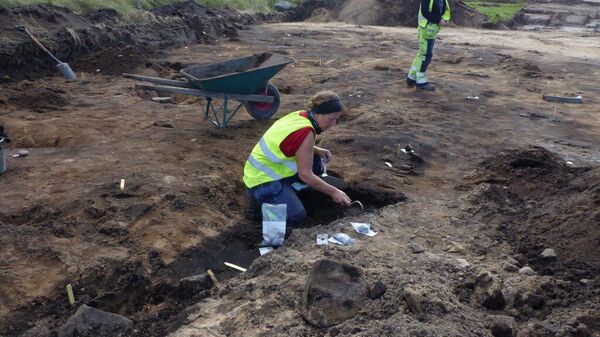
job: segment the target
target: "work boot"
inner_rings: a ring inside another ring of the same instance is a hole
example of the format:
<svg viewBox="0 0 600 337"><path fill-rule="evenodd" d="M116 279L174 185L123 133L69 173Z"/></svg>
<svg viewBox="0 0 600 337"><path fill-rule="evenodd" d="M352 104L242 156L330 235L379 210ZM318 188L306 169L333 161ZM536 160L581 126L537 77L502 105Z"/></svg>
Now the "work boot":
<svg viewBox="0 0 600 337"><path fill-rule="evenodd" d="M436 87L428 82L425 83L421 84L416 84L416 88L419 89L427 91L434 91Z"/></svg>
<svg viewBox="0 0 600 337"><path fill-rule="evenodd" d="M412 79L407 77L406 80L407 87L411 88L415 87L416 83L416 81Z"/></svg>

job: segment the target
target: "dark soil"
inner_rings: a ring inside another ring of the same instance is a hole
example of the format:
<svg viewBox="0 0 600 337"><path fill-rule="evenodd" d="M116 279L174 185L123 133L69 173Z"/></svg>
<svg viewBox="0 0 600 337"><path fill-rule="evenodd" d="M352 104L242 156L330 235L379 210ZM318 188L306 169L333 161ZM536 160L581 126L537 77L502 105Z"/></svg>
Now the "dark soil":
<svg viewBox="0 0 600 337"><path fill-rule="evenodd" d="M600 269L600 229L597 225L600 221L600 170L596 167L572 168L562 159L542 148L529 148L531 149L508 150L492 157L482 163L480 172L472 178L476 184L490 183L489 193L481 194L482 198L476 201L477 212L496 223L508 242L523 255L523 259L546 274L556 274L576 281L582 278L593 278ZM549 261L539 255L546 248L554 248L558 255L557 261Z"/></svg>
<svg viewBox="0 0 600 337"><path fill-rule="evenodd" d="M56 73L55 65L25 34L15 30L14 25L26 25L33 34L60 60L69 64L75 72L86 71L117 75L134 67L147 62L149 56L156 58L167 48L198 43L214 43L221 39L235 37L237 29L243 29L245 25L265 21L276 21L288 19L294 14L256 15L241 14L231 10L222 10L210 9L191 1L185 1L123 18L113 10L101 10L82 16L72 12L68 9L47 4L7 9L0 9L0 30L4 38L0 41L0 80L5 82L23 79L33 79Z"/></svg>

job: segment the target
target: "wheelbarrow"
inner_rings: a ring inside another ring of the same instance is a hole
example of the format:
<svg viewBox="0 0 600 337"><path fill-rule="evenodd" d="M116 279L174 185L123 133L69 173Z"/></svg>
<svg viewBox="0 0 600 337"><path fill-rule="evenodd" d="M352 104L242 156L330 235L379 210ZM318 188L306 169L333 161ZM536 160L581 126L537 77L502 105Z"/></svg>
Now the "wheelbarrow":
<svg viewBox="0 0 600 337"><path fill-rule="evenodd" d="M158 84L154 85L138 84L135 88L160 92L169 92L206 98L207 104L201 108L205 118L214 117L211 121L218 127L225 128L242 106L255 119L260 120L269 118L278 111L280 103L280 94L276 86L270 83L270 79L288 64L296 62L292 59L276 53L263 53L245 57L216 63L195 65L180 70L188 81L181 81L124 73L122 77ZM218 106L214 105L213 98L220 98L223 102ZM229 100L237 100L238 104L232 108L229 105Z"/></svg>

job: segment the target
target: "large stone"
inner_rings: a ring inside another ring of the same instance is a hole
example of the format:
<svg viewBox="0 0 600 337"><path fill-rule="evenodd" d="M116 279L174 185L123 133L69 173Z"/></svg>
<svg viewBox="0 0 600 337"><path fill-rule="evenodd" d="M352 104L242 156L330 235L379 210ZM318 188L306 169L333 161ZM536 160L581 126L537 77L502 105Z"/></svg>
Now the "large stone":
<svg viewBox="0 0 600 337"><path fill-rule="evenodd" d="M367 298L369 289L366 282L359 268L350 265L329 260L320 260L315 263L309 276L304 290L302 314L307 321L316 326L326 328L341 323L357 314L360 310Z"/></svg>
<svg viewBox="0 0 600 337"><path fill-rule="evenodd" d="M95 337L99 336L106 337L122 337L131 336L133 332L133 322L125 317L90 307L86 305L81 305L74 315L62 326L58 330L58 337Z"/></svg>

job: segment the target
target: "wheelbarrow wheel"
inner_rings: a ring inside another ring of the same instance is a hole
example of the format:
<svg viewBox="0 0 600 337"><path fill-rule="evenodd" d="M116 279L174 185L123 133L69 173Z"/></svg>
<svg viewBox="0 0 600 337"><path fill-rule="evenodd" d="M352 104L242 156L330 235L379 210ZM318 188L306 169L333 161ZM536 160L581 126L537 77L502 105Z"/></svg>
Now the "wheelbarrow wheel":
<svg viewBox="0 0 600 337"><path fill-rule="evenodd" d="M269 83L266 92L262 88L255 95L263 95L275 97L273 103L253 102L249 101L245 103L245 108L250 115L255 119L260 120L269 118L277 112L279 108L280 104L280 94L276 86Z"/></svg>

